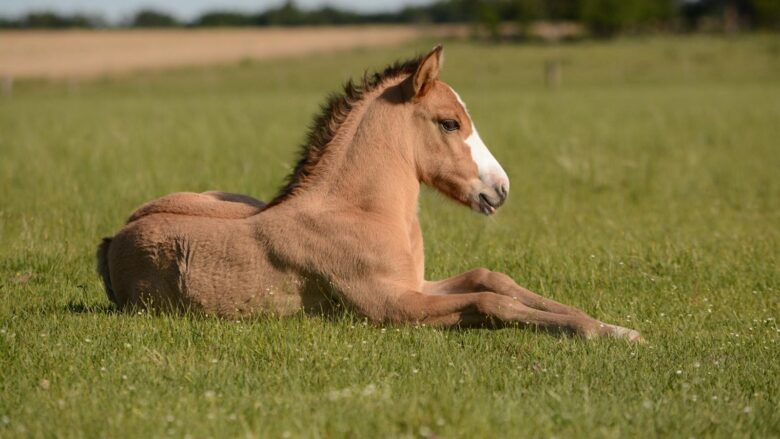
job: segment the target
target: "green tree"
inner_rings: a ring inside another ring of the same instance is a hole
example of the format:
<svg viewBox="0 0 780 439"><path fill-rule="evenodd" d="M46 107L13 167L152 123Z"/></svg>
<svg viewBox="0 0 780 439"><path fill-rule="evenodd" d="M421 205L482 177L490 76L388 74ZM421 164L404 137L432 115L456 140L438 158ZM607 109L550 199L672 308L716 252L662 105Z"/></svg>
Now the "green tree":
<svg viewBox="0 0 780 439"><path fill-rule="evenodd" d="M175 18L170 15L163 12L147 9L138 12L134 17L131 23L131 27L141 27L145 28L154 27L170 27L179 25Z"/></svg>
<svg viewBox="0 0 780 439"><path fill-rule="evenodd" d="M496 5L490 2L485 2L480 6L479 15L479 21L492 39L500 39L500 31L501 17Z"/></svg>
<svg viewBox="0 0 780 439"><path fill-rule="evenodd" d="M87 28L92 27L91 19L87 16L79 15L66 16L51 12L43 11L45 12L33 12L27 15L22 21L19 27L34 28L72 28L76 27L83 28Z"/></svg>
<svg viewBox="0 0 780 439"><path fill-rule="evenodd" d="M669 21L675 16L677 9L674 0L582 0L580 4L580 20L595 34L599 36L610 36L622 30L653 26Z"/></svg>
<svg viewBox="0 0 780 439"><path fill-rule="evenodd" d="M511 12L515 19L522 24L527 24L533 21L543 19L547 19L546 2L543 0L515 0L512 5Z"/></svg>
<svg viewBox="0 0 780 439"><path fill-rule="evenodd" d="M193 22L193 25L198 26L212 27L229 26L247 26L252 24L252 20L250 16L236 12L224 11L213 11L201 15L198 19Z"/></svg>
<svg viewBox="0 0 780 439"><path fill-rule="evenodd" d="M750 2L752 7L755 24L762 27L769 27L777 29L780 29L780 1L776 0L751 0Z"/></svg>

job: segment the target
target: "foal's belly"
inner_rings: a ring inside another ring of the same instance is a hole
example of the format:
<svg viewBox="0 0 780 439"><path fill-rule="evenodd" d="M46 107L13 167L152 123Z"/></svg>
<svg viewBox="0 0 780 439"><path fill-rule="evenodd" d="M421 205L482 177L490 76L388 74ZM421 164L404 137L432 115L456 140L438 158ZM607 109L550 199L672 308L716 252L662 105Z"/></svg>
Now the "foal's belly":
<svg viewBox="0 0 780 439"><path fill-rule="evenodd" d="M157 309L185 309L231 318L265 314L289 315L303 308L306 297L302 282L295 273L285 272L271 264L267 252L255 240L247 223L241 220L227 220L169 215L154 215L129 224L113 238L109 252L109 266L112 285L121 305L135 305Z"/></svg>

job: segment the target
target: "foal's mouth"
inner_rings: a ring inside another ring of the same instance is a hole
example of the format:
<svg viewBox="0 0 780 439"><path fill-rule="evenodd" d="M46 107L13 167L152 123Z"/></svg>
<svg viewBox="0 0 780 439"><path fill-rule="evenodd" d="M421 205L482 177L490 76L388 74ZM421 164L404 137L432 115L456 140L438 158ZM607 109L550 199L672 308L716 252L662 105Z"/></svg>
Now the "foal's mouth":
<svg viewBox="0 0 780 439"><path fill-rule="evenodd" d="M497 197L494 198L484 192L480 192L478 196L478 208L480 212L486 215L491 215L495 213L498 207L499 207L505 202L506 196L502 194L497 193Z"/></svg>
<svg viewBox="0 0 780 439"><path fill-rule="evenodd" d="M483 214L488 215L493 215L496 211L496 206L491 203L486 194L480 192L479 197L479 209Z"/></svg>

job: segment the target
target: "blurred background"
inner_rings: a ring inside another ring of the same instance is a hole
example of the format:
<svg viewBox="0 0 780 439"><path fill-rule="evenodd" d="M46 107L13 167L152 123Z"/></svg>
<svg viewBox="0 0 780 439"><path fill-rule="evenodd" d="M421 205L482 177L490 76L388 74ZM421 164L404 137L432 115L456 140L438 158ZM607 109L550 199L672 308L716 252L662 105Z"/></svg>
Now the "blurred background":
<svg viewBox="0 0 780 439"><path fill-rule="evenodd" d="M154 27L277 26L334 25L380 23L412 24L480 23L493 38L509 34L528 37L538 36L530 25L538 21L576 23L583 27L576 36L581 36L588 32L603 36L628 31L666 30L673 31L721 30L729 32L755 28L777 28L780 18L780 5L774 0L387 0L300 0L296 1L220 0L122 0L111 2L95 0L73 0L62 2L47 0L32 0L22 1L4 0L0 5L0 26L7 28L59 28ZM506 24L515 25L505 30Z"/></svg>
<svg viewBox="0 0 780 439"><path fill-rule="evenodd" d="M731 34L761 30L776 31L780 28L780 2L773 0L411 0L372 1L342 0L259 1L243 0L121 0L109 2L94 0L73 0L65 2L45 0L1 0L0 5L0 30L25 30L25 33L5 32L0 39L0 68L4 93L9 93L14 77L84 77L136 69L212 63L355 47L398 44L425 35L467 38L488 42L561 42L631 35L711 33ZM551 64L549 74L556 77L558 66ZM68 29L69 33L32 32ZM152 31L166 28L164 33Z"/></svg>

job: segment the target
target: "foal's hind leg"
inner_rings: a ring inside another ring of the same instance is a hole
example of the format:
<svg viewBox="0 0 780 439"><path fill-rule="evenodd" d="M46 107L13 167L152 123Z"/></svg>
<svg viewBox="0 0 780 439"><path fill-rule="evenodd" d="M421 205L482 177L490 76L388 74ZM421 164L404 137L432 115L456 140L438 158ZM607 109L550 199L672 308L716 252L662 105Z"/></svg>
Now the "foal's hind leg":
<svg viewBox="0 0 780 439"><path fill-rule="evenodd" d="M589 320L610 332L613 337L624 338L634 341L641 341L641 335L635 330L605 323L594 319L578 308L563 304L537 294L518 285L508 276L499 272L495 272L482 268L478 268L444 280L433 282L425 282L423 292L429 294L459 294L477 291L491 291L501 295L508 296L518 300L528 307L535 309L552 313L575 316Z"/></svg>

